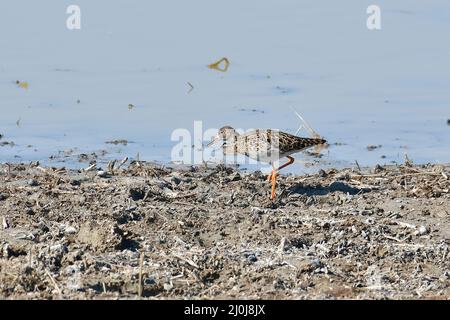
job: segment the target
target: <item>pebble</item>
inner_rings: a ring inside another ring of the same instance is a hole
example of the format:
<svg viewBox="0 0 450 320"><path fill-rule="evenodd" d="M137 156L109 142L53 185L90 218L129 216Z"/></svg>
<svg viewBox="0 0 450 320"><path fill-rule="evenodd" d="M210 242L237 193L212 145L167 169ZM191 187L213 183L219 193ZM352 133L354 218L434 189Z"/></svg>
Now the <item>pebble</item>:
<svg viewBox="0 0 450 320"><path fill-rule="evenodd" d="M78 231L77 230L76 228L72 226L67 226L69 227L66 227L64 232L67 234L74 234Z"/></svg>
<svg viewBox="0 0 450 320"><path fill-rule="evenodd" d="M321 178L326 177L327 177L328 174L322 169L320 169L318 173L319 177L323 177Z"/></svg>
<svg viewBox="0 0 450 320"><path fill-rule="evenodd" d="M9 225L5 217L3 217L2 220L2 225L3 229L7 229L9 226Z"/></svg>
<svg viewBox="0 0 450 320"><path fill-rule="evenodd" d="M377 173L381 172L385 170L381 165L377 164L374 169L373 172L376 173Z"/></svg>
<svg viewBox="0 0 450 320"><path fill-rule="evenodd" d="M39 182L38 181L34 179L31 179L27 181L27 184L30 186L38 186L39 184Z"/></svg>
<svg viewBox="0 0 450 320"><path fill-rule="evenodd" d="M424 235L428 233L429 231L426 227L422 225L422 226L419 227L418 232L417 230L418 235Z"/></svg>
<svg viewBox="0 0 450 320"><path fill-rule="evenodd" d="M320 268L324 266L324 264L318 259L313 259L310 261L310 265L314 268Z"/></svg>
<svg viewBox="0 0 450 320"><path fill-rule="evenodd" d="M241 175L237 172L236 172L230 176L230 181L238 181L242 179Z"/></svg>
<svg viewBox="0 0 450 320"><path fill-rule="evenodd" d="M351 178L350 174L348 172L344 172L340 174L337 174L335 178L336 180L340 180L349 181Z"/></svg>
<svg viewBox="0 0 450 320"><path fill-rule="evenodd" d="M72 179L71 178L70 183L72 186L77 186L81 185L81 180L77 179Z"/></svg>
<svg viewBox="0 0 450 320"><path fill-rule="evenodd" d="M6 243L3 245L2 252L3 257L4 257L8 258L10 253L9 245L10 244Z"/></svg>
<svg viewBox="0 0 450 320"><path fill-rule="evenodd" d="M107 172L102 170L101 170L97 172L97 176L98 176L103 178L107 176Z"/></svg>
<svg viewBox="0 0 450 320"><path fill-rule="evenodd" d="M256 254L253 252L246 252L248 253L244 253L244 257L250 262L252 262L252 263L257 261L258 260Z"/></svg>
<svg viewBox="0 0 450 320"><path fill-rule="evenodd" d="M156 285L157 282L156 282L155 278L147 278L144 280L144 284L147 285Z"/></svg>
<svg viewBox="0 0 450 320"><path fill-rule="evenodd" d="M173 176L172 175L171 180L174 184L179 185L182 181L179 177Z"/></svg>
<svg viewBox="0 0 450 320"><path fill-rule="evenodd" d="M76 265L70 265L64 269L64 274L71 276L72 275L76 274L80 272L80 267Z"/></svg>
<svg viewBox="0 0 450 320"><path fill-rule="evenodd" d="M57 244L49 247L50 251L57 252L58 252L63 250L63 246L61 244Z"/></svg>
<svg viewBox="0 0 450 320"><path fill-rule="evenodd" d="M166 291L168 291L172 289L173 288L173 284L171 283L165 283L163 286Z"/></svg>
<svg viewBox="0 0 450 320"><path fill-rule="evenodd" d="M168 188L164 188L164 190L163 191L166 196L170 198L176 198L176 197L178 194L178 192L175 192L171 190Z"/></svg>
<svg viewBox="0 0 450 320"><path fill-rule="evenodd" d="M266 214L268 210L266 209L265 209L258 207L251 207L251 213L254 214Z"/></svg>

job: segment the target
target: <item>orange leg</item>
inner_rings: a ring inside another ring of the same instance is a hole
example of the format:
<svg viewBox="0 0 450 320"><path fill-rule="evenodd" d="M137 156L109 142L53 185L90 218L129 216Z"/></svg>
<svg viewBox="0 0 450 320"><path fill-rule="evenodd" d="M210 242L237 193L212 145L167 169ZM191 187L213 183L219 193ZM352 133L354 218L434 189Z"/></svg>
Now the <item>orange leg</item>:
<svg viewBox="0 0 450 320"><path fill-rule="evenodd" d="M267 179L268 182L271 182L272 181L272 177L276 170L273 164L272 165L273 170L271 172L268 176Z"/></svg>
<svg viewBox="0 0 450 320"><path fill-rule="evenodd" d="M271 183L272 181L271 195L270 199L273 200L275 199L276 193L276 184L277 172L275 172L272 174Z"/></svg>
<svg viewBox="0 0 450 320"><path fill-rule="evenodd" d="M295 159L293 157L289 156L286 157L290 160L288 162L276 169L275 168L273 169L271 174L268 176L268 180L270 180L272 184L271 196L270 199L273 200L275 199L276 193L276 184L277 172L284 168L293 163Z"/></svg>
<svg viewBox="0 0 450 320"><path fill-rule="evenodd" d="M272 172L268 175L267 181L272 183L272 194L276 193L275 192L276 182L276 174L277 176L276 170L273 164L272 163L272 168L273 168ZM273 197L274 196L271 196L271 200Z"/></svg>

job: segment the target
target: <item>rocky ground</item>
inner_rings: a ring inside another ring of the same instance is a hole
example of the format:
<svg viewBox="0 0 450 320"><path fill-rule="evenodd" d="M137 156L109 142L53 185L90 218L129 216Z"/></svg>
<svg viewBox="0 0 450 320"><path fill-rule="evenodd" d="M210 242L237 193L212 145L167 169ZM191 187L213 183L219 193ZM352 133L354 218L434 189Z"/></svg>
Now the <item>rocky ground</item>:
<svg viewBox="0 0 450 320"><path fill-rule="evenodd" d="M167 298L220 299L227 298L248 299L450 299L450 165L443 165L378 167L369 169L326 170L310 176L279 176L278 198L273 202L268 199L270 187L262 173L244 173L220 166L213 168L163 168L149 163L135 162L122 168L112 165L102 171L93 167L78 171L61 168L44 168L36 164L0 164L0 299L106 299Z"/></svg>

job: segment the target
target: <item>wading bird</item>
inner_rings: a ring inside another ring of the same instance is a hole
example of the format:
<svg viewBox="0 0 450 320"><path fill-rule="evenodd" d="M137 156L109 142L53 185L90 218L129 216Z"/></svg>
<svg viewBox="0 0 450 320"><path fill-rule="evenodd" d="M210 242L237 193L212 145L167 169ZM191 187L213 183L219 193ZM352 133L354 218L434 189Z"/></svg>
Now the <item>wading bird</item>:
<svg viewBox="0 0 450 320"><path fill-rule="evenodd" d="M235 129L230 126L225 126L218 130L218 133L207 146L209 147L222 140L222 146L224 154L240 154L261 162L270 163L273 169L268 176L268 181L272 183L271 195L270 199L274 201L276 193L276 185L277 173L282 169L293 163L294 159L291 155L298 152L313 146L326 144L326 140L319 138L308 138L300 137L277 130L265 129L256 129L241 135ZM277 168L274 167L274 162L278 161L284 157L288 158L288 162Z"/></svg>

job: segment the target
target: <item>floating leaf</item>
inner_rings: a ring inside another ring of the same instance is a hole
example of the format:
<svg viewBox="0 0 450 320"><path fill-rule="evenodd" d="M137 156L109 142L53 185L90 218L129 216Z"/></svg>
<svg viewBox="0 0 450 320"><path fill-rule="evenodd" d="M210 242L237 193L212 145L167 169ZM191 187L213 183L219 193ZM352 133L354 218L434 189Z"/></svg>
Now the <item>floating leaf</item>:
<svg viewBox="0 0 450 320"><path fill-rule="evenodd" d="M225 72L227 71L230 64L229 60L225 57L223 57L223 58L207 66L211 69L214 69L221 72ZM222 62L224 63L224 67L221 67Z"/></svg>
<svg viewBox="0 0 450 320"><path fill-rule="evenodd" d="M28 89L29 86L28 82L22 82L18 80L17 79L16 84L17 84L19 88Z"/></svg>

